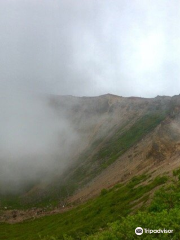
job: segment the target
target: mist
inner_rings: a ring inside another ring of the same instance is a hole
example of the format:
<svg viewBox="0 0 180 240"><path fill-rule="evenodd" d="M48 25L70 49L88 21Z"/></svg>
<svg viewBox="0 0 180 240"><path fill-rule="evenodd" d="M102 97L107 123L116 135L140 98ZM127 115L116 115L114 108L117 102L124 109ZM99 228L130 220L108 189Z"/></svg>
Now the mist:
<svg viewBox="0 0 180 240"><path fill-rule="evenodd" d="M85 1L61 0L44 1L38 0L1 0L0 5L0 45L1 49L0 62L0 88L15 88L46 93L81 96L94 96L109 93L125 96L155 97L157 95L174 95L179 94L180 84L180 27L178 23L180 19L180 2L173 0L149 0L145 1L137 0L120 1L98 0Z"/></svg>
<svg viewBox="0 0 180 240"><path fill-rule="evenodd" d="M22 189L31 182L39 181L46 177L50 177L57 166L61 173L69 165L74 146L83 141L64 112L57 114L48 104L43 96L51 94L55 95L94 96L109 93L126 96L154 97L158 95L171 95L179 94L180 88L180 26L176 23L180 22L180 2L164 0L129 0L125 1L95 0L88 1L72 0L0 0L0 123L0 190L16 191Z"/></svg>
<svg viewBox="0 0 180 240"><path fill-rule="evenodd" d="M21 191L31 184L37 182L52 180L55 173L61 174L66 169L70 163L70 157L74 150L73 145L79 140L78 135L64 114L58 114L53 110L48 103L48 96L40 96L29 94L26 92L12 92L9 94L1 91L1 96L0 107L1 111L0 118L0 166L0 188L1 192L16 192Z"/></svg>

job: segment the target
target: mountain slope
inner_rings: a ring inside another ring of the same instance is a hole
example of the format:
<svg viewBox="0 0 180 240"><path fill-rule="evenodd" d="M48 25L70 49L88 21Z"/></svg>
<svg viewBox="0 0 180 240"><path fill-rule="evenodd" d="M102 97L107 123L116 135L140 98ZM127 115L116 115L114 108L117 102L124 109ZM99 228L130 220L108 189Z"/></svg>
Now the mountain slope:
<svg viewBox="0 0 180 240"><path fill-rule="evenodd" d="M156 176L161 172L166 172L178 166L179 162L178 158L180 149L179 127L180 125L179 115L180 109L180 96L170 97L157 97L153 99L148 99L133 97L125 98L108 94L97 97L81 97L83 98L68 96L49 96L48 103L58 116L64 115L70 122L72 127L78 134L80 140L73 147L73 151L66 169L63 174L57 168L54 174L51 182L37 183L29 190L18 197L16 207L48 206L50 202L52 205L63 204L69 202L84 201L100 193L102 188L109 188L118 182L124 182L136 175L147 172L152 174L152 178ZM1 201L2 206L8 205L7 201Z"/></svg>
<svg viewBox="0 0 180 240"><path fill-rule="evenodd" d="M98 194L102 188L109 188L118 182L127 180L133 176L145 172L154 172L154 176L158 176L159 172L168 171L178 166L179 138L177 131L179 127L179 115L180 97L176 96L172 98L168 97L158 97L154 99L130 98L124 98L110 95L102 96L97 99L92 98L88 101L85 109L95 109L96 105L100 108L99 100L106 102L106 111L95 110L87 117L91 119L100 113L101 124L97 120L93 129L96 129L95 134L94 131L89 132L89 144L81 154L77 162L77 164L63 180L68 182L70 178L77 183L79 190L69 201L83 201ZM93 100L95 105L93 105Z"/></svg>

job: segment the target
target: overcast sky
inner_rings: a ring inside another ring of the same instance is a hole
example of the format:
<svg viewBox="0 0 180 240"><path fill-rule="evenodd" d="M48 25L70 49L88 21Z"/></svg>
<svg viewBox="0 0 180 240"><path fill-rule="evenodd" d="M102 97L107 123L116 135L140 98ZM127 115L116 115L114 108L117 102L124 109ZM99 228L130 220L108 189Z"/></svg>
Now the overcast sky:
<svg viewBox="0 0 180 240"><path fill-rule="evenodd" d="M6 91L32 91L46 93L81 96L91 96L109 93L125 96L135 96L153 97L157 95L174 95L180 93L180 1L173 0L80 0L0 0L0 89Z"/></svg>

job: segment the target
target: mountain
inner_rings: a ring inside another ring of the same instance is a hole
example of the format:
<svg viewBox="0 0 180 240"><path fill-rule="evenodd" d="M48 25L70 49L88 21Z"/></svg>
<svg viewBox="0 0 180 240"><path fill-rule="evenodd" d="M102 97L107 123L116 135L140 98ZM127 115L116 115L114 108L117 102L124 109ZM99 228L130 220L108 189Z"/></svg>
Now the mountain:
<svg viewBox="0 0 180 240"><path fill-rule="evenodd" d="M120 182L126 182L133 177L144 173L150 174L152 179L165 172L170 172L174 169L179 166L180 146L180 96L169 97L167 96L158 96L154 98L126 97L127 98L109 94L96 97L50 96L46 100L48 104L58 116L64 116L69 122L72 129L78 134L78 140L73 143L67 161L68 163L62 174L60 166L55 169L51 181L34 183L30 188L18 196L19 206L45 206L50 203L54 204L82 202L99 194L103 188L108 189ZM7 205L7 201L1 200L1 206Z"/></svg>

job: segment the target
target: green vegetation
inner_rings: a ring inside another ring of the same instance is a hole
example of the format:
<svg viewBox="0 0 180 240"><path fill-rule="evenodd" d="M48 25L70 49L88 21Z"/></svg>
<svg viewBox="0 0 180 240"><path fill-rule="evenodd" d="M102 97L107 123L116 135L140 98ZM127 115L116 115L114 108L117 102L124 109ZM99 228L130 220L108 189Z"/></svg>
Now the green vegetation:
<svg viewBox="0 0 180 240"><path fill-rule="evenodd" d="M146 202L148 198L146 196L151 190L167 181L167 177L164 176L156 178L147 185L143 185L139 183L142 183L150 176L144 175L135 177L126 185L119 184L109 190L103 190L99 197L73 209L69 211L62 214L53 215L13 225L2 223L4 224L0 224L0 239L18 240L22 239L31 240L37 240L41 234L41 239L53 239L46 236L54 236L54 239L62 239L66 239L64 234L70 235L74 239L81 239L87 236L96 232L100 229L107 229L108 225L106 224L116 221L116 220L122 222L124 218L123 217L127 216L133 212L137 212L137 204L141 204L143 206Z"/></svg>
<svg viewBox="0 0 180 240"><path fill-rule="evenodd" d="M180 209L172 209L169 213L165 210L159 213L153 214L155 213L139 212L135 215L131 216L127 216L127 217L122 219L122 221L117 221L108 225L109 228L101 233L96 234L88 237L83 238L83 240L122 240L126 239L128 240L141 239L145 240L143 239L149 240L153 239L170 240L168 239L179 240L180 238L180 233L179 229L180 219ZM163 229L169 230L173 230L173 233L153 233L149 234L144 232L141 236L137 236L135 233L135 229L140 226L144 229L144 228L154 230L160 230L158 229L165 230Z"/></svg>
<svg viewBox="0 0 180 240"><path fill-rule="evenodd" d="M6 195L4 196L0 196L1 201L0 210L1 208L3 209L8 206L8 209L19 209L21 206L20 201L21 203L20 198L19 196L10 195Z"/></svg>
<svg viewBox="0 0 180 240"><path fill-rule="evenodd" d="M83 236L78 239L87 240L121 240L128 239L126 240L142 239L149 240L153 239L170 240L168 239L176 240L180 240L180 233L179 229L180 223L180 181L172 179L173 180L171 184L165 185L158 190L156 192L151 203L149 208L144 211L138 211L134 214L119 218L119 220L109 223L104 230L100 229L97 233L90 235ZM173 233L145 233L145 229L148 230L173 230ZM137 227L141 227L144 229L144 233L138 237L135 233L135 230ZM161 178L157 178L154 182L159 183L165 182L167 180L166 176ZM64 240L72 240L77 239L70 236L64 236ZM173 172L175 176L179 175L180 169L178 169ZM131 183L136 182L138 178L133 178ZM50 237L45 237L41 240L50 240ZM58 238L54 238L54 240L58 240ZM143 178L141 175L139 179Z"/></svg>
<svg viewBox="0 0 180 240"><path fill-rule="evenodd" d="M13 209L21 209L26 210L30 208L36 207L37 208L42 208L46 209L47 208L48 210L58 205L58 198L52 194L50 195L52 196L48 196L41 199L38 199L35 197L30 200L21 198L20 196L16 195L10 195L0 196L1 202L0 209L2 209L6 208L10 210Z"/></svg>
<svg viewBox="0 0 180 240"><path fill-rule="evenodd" d="M165 117L167 115L164 113L158 112L156 113L148 114L144 116L140 119L132 126L127 130L124 133L122 128L110 139L107 142L101 150L99 151L94 160L97 161L103 159L104 159L103 164L103 169L107 167L112 163L120 156L124 153L132 146L140 140L148 133L154 129Z"/></svg>
<svg viewBox="0 0 180 240"><path fill-rule="evenodd" d="M152 202L149 208L145 211L139 211L135 214L130 216L124 217L119 221L108 224L108 229L90 236L84 237L83 240L120 240L126 239L130 240L137 239L145 239L149 240L154 239L159 239L170 240L168 239L179 240L180 238L180 233L179 229L180 221L180 182L178 181L170 184L159 189L155 194ZM169 230L173 230L173 233L144 233L140 236L135 235L135 229L138 227L142 227L143 229L160 230L158 229L165 230L163 229ZM179 175L180 169L173 171L175 177L176 176Z"/></svg>

